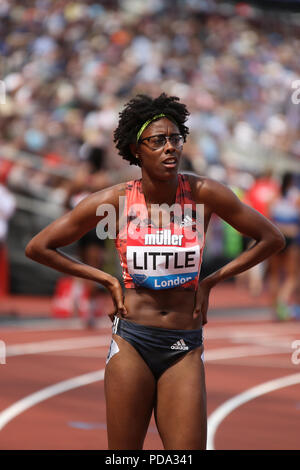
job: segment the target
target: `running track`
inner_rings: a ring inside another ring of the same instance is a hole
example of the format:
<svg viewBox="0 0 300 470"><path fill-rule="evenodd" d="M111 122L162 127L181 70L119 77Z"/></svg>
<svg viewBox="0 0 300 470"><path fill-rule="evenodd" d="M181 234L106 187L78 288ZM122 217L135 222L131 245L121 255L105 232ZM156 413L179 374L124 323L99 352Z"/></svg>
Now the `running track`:
<svg viewBox="0 0 300 470"><path fill-rule="evenodd" d="M6 344L6 364L0 364L0 449L74 449L78 450L107 449L103 379L103 372L111 334L110 321L106 318L101 318L95 331L84 330L77 320L21 322L19 326L5 326L1 329L0 338ZM299 449L300 423L300 322L273 323L263 314L238 317L213 316L205 327L205 358L209 424L208 449ZM146 439L144 449L158 450L163 449L152 418Z"/></svg>

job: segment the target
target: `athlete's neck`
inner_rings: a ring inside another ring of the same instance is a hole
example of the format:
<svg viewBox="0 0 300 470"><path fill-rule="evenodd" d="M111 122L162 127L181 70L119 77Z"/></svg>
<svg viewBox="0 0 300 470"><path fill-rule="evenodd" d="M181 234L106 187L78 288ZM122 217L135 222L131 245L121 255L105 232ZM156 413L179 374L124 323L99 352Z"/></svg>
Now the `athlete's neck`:
<svg viewBox="0 0 300 470"><path fill-rule="evenodd" d="M176 194L178 182L178 174L175 174L171 179L165 180L160 180L151 178L146 174L142 174L142 187L145 199L148 204L161 204L165 203L171 205L175 203L176 198Z"/></svg>

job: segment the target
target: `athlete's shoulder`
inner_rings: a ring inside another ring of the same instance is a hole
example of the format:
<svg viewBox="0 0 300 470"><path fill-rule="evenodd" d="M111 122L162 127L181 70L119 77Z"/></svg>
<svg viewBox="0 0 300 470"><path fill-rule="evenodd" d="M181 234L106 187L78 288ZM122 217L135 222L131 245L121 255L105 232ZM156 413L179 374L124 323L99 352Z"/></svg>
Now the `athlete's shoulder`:
<svg viewBox="0 0 300 470"><path fill-rule="evenodd" d="M230 188L226 185L214 179L205 176L201 176L193 173L186 173L185 175L188 177L194 198L197 203L203 203L209 206L213 207L220 204L228 202L233 203L237 202L238 199Z"/></svg>
<svg viewBox="0 0 300 470"><path fill-rule="evenodd" d="M188 179L189 183L193 185L196 185L203 181L206 178L193 172L188 171L184 171L180 173L184 178L184 179Z"/></svg>
<svg viewBox="0 0 300 470"><path fill-rule="evenodd" d="M210 193L216 191L218 185L214 184L219 183L205 176L199 175L195 173L191 172L183 172L182 174L188 181L190 185L194 198L198 202L202 202L209 197Z"/></svg>

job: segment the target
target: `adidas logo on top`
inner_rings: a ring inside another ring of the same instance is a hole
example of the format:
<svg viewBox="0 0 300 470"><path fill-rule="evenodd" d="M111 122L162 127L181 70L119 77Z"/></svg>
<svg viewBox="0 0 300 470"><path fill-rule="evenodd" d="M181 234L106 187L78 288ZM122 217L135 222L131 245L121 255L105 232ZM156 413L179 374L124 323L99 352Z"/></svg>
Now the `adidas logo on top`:
<svg viewBox="0 0 300 470"><path fill-rule="evenodd" d="M171 346L171 349L176 350L189 350L189 348L185 343L183 339L181 339L179 340Z"/></svg>
<svg viewBox="0 0 300 470"><path fill-rule="evenodd" d="M182 221L180 225L180 227L189 226L193 225L194 223L194 222L190 216L188 215L186 215Z"/></svg>

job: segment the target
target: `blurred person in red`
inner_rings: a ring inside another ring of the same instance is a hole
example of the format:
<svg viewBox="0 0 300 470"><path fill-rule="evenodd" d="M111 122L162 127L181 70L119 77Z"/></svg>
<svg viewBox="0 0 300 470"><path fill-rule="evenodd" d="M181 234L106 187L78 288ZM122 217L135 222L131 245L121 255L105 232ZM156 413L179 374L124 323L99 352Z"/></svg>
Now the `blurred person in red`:
<svg viewBox="0 0 300 470"><path fill-rule="evenodd" d="M258 175L252 186L248 190L245 195L245 202L266 217L270 219L270 203L279 193L280 188L278 183L272 176L271 170L266 170L266 172L260 175Z"/></svg>
<svg viewBox="0 0 300 470"><path fill-rule="evenodd" d="M253 183L244 195L243 202L249 205L266 217L270 219L270 214L269 209L271 201L279 194L279 185L276 180L272 177L272 173L269 169L263 173L258 175ZM268 261L265 261L255 266L242 275L246 280L248 288L252 296L256 297L262 293L264 285L264 279L267 268ZM244 240L245 247L250 247L253 242L245 237Z"/></svg>
<svg viewBox="0 0 300 470"><path fill-rule="evenodd" d="M288 172L283 175L279 195L270 203L270 215L271 219L279 228L285 237L286 245L284 249L270 258L270 284L272 307L272 314L275 319L284 320L289 319L293 314L293 306L299 277L300 247L300 193L294 182L294 175Z"/></svg>
<svg viewBox="0 0 300 470"><path fill-rule="evenodd" d="M6 242L9 225L9 221L13 215L15 211L16 207L16 203L15 198L11 192L8 189L5 184L7 172L3 170L4 164L3 166L0 161L0 296L4 296L9 294L9 266L7 249Z"/></svg>

